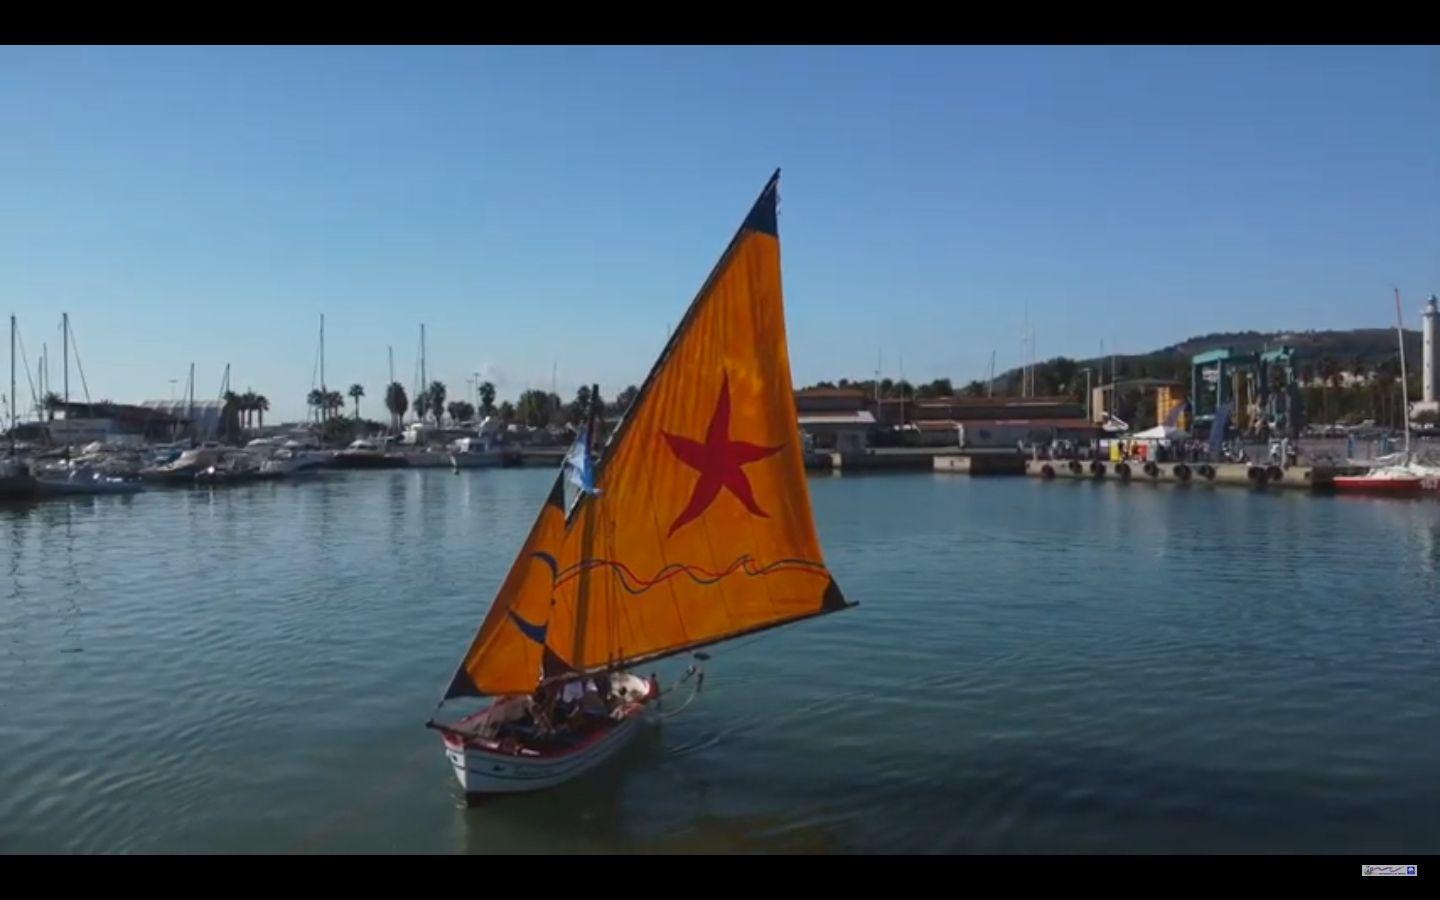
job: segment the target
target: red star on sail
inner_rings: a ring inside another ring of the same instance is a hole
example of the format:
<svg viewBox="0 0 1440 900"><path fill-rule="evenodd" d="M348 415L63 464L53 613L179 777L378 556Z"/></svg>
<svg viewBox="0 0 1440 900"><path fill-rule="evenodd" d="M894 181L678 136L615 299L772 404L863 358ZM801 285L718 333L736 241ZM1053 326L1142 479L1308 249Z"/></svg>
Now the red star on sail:
<svg viewBox="0 0 1440 900"><path fill-rule="evenodd" d="M722 488L728 489L753 515L768 518L768 514L756 503L750 484L741 467L777 453L782 447L765 447L728 438L731 408L727 374L723 377L721 390L703 443L662 431L671 450L677 458L700 473L688 504L671 525L667 537L684 525L700 516L718 496Z"/></svg>

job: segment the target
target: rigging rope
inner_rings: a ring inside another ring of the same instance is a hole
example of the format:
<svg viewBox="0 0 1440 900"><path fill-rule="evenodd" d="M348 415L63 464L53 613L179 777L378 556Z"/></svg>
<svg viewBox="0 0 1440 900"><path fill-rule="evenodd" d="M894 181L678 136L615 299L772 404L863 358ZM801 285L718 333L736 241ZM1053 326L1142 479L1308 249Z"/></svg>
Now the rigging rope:
<svg viewBox="0 0 1440 900"><path fill-rule="evenodd" d="M77 367L80 376L87 405L92 403L85 377L75 336L75 330L72 324L68 330L69 340L75 355Z"/></svg>
<svg viewBox="0 0 1440 900"><path fill-rule="evenodd" d="M38 421L44 419L41 403L41 399L37 393L31 375L22 335L17 326L16 335L21 353L21 357L27 380L30 389L32 401L35 407Z"/></svg>

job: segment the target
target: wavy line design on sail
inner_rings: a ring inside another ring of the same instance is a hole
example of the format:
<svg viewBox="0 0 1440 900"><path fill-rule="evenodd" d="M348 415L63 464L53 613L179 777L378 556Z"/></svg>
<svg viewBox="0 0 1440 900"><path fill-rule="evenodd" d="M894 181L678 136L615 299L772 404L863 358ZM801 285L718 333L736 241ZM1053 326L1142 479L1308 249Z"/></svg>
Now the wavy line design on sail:
<svg viewBox="0 0 1440 900"><path fill-rule="evenodd" d="M761 577L779 571L801 571L821 577L829 577L828 570L823 564L799 558L781 559L759 567L751 556L747 554L741 556L720 572L711 572L703 567L685 564L672 564L663 568L651 579L641 578L622 562L605 559L584 560L555 573L554 587L558 587L586 571L601 568L609 568L616 574L622 587L631 595L638 595L681 574L702 585L715 584L739 570L749 577Z"/></svg>

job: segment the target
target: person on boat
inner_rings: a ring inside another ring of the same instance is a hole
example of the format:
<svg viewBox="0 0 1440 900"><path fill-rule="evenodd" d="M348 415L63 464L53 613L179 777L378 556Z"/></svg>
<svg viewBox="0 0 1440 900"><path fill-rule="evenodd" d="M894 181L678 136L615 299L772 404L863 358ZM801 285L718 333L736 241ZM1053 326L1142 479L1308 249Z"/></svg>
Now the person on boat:
<svg viewBox="0 0 1440 900"><path fill-rule="evenodd" d="M536 731L541 734L550 734L555 730L556 716L556 709L558 701L558 694L553 687L542 686L537 688L531 699L530 710Z"/></svg>
<svg viewBox="0 0 1440 900"><path fill-rule="evenodd" d="M602 687L601 677L586 680L579 707L584 713L597 716L607 716L609 712L608 695L608 677Z"/></svg>
<svg viewBox="0 0 1440 900"><path fill-rule="evenodd" d="M580 704L584 697L585 691L585 683L581 680L577 679L565 683L560 693L559 700L562 710L567 714Z"/></svg>

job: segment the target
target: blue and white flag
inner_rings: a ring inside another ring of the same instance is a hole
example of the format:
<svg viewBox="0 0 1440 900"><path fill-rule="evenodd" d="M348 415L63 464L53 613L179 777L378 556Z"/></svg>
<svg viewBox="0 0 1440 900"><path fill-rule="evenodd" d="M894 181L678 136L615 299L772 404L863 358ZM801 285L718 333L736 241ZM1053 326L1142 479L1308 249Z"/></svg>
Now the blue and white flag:
<svg viewBox="0 0 1440 900"><path fill-rule="evenodd" d="M597 495L601 492L594 485L595 476L594 461L588 450L588 426L581 428L565 459L565 464L568 474L568 479L580 492Z"/></svg>

